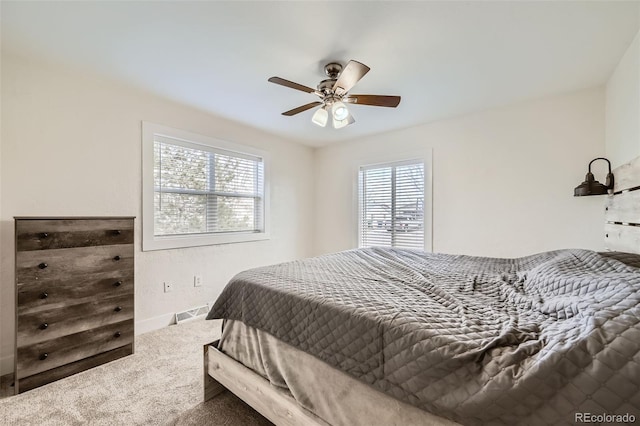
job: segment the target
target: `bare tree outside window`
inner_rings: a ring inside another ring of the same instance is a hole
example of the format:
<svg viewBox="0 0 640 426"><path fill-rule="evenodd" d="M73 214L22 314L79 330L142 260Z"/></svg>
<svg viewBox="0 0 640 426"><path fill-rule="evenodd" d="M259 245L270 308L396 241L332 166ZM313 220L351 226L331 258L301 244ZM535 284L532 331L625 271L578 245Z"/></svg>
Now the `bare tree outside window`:
<svg viewBox="0 0 640 426"><path fill-rule="evenodd" d="M154 233L159 236L166 235L259 231L262 226L263 165L261 161L205 149L201 150L170 143L163 140L154 142Z"/></svg>

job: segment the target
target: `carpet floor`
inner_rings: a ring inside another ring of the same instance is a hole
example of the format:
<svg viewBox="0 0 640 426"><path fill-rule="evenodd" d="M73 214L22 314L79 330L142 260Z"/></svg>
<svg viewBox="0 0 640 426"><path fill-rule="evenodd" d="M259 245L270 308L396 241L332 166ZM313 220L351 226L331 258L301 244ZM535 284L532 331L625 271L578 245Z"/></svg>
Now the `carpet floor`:
<svg viewBox="0 0 640 426"><path fill-rule="evenodd" d="M135 354L18 395L0 398L0 425L185 425L264 426L272 424L228 391L203 404L203 345L219 338L220 326L219 321L197 321L172 326L135 337ZM13 391L5 383L3 387L5 393Z"/></svg>

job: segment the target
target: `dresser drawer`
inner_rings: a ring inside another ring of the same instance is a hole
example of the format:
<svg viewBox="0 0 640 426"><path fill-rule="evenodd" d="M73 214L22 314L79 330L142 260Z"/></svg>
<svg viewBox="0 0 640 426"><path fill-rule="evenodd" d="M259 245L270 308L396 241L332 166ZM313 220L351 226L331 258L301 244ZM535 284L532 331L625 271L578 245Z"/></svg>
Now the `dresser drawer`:
<svg viewBox="0 0 640 426"><path fill-rule="evenodd" d="M73 276L81 276L98 272L112 272L126 270L133 270L134 264L134 249L132 243L122 245L116 245L46 250L25 251L16 253L16 280L18 287L26 283L52 281L61 281Z"/></svg>
<svg viewBox="0 0 640 426"><path fill-rule="evenodd" d="M67 364L132 343L134 326L133 319L100 327L51 340L22 347L18 347L17 352L16 379L19 379Z"/></svg>
<svg viewBox="0 0 640 426"><path fill-rule="evenodd" d="M16 245L17 251L45 250L51 249L94 246L120 244L132 244L134 240L134 223L132 219L90 219L50 220L43 219L41 220L21 220L16 223Z"/></svg>
<svg viewBox="0 0 640 426"><path fill-rule="evenodd" d="M18 301L17 314L21 315L59 308L64 308L71 305L112 297L127 295L133 298L134 288L134 274L133 269L115 271L78 275L71 275L65 279L53 280L37 280L19 285L17 289L17 295Z"/></svg>
<svg viewBox="0 0 640 426"><path fill-rule="evenodd" d="M63 309L55 309L18 316L17 338L20 346L27 346L94 328L123 321L128 319L132 319L134 314L133 297L129 295L102 299L70 306Z"/></svg>
<svg viewBox="0 0 640 426"><path fill-rule="evenodd" d="M24 392L32 389L86 370L105 363L113 361L133 353L133 344L131 343L124 346L105 352L48 370L26 377L21 378L19 382L20 392Z"/></svg>

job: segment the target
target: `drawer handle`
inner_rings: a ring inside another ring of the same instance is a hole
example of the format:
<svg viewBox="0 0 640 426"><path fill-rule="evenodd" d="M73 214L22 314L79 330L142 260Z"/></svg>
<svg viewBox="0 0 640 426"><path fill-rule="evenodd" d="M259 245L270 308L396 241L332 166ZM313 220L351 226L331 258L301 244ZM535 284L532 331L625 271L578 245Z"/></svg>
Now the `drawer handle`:
<svg viewBox="0 0 640 426"><path fill-rule="evenodd" d="M48 353L44 353L40 355L39 357L40 361L41 359L42 361L47 359L48 357Z"/></svg>
<svg viewBox="0 0 640 426"><path fill-rule="evenodd" d="M38 327L42 330L44 330L48 328L48 323L44 322L46 323L43 323Z"/></svg>
<svg viewBox="0 0 640 426"><path fill-rule="evenodd" d="M40 234L40 236L42 239L46 239L49 235L48 233L44 232Z"/></svg>
<svg viewBox="0 0 640 426"><path fill-rule="evenodd" d="M48 294L47 292L43 292L42 294L41 292L40 299L44 299L48 298Z"/></svg>
<svg viewBox="0 0 640 426"><path fill-rule="evenodd" d="M113 284L114 287L118 287L122 285L122 281L118 280L120 281L117 281L114 283Z"/></svg>
<svg viewBox="0 0 640 426"><path fill-rule="evenodd" d="M113 310L116 312L120 312L122 309L122 307L118 306Z"/></svg>
<svg viewBox="0 0 640 426"><path fill-rule="evenodd" d="M119 331L117 331L114 335L115 338L117 338L121 337L121 332Z"/></svg>
<svg viewBox="0 0 640 426"><path fill-rule="evenodd" d="M113 230L112 233L115 236L120 235L123 233L119 230Z"/></svg>
<svg viewBox="0 0 640 426"><path fill-rule="evenodd" d="M121 256L117 255L112 258L116 261L117 261L121 260Z"/></svg>
<svg viewBox="0 0 640 426"><path fill-rule="evenodd" d="M44 262L41 263L37 266L41 269L44 269L48 267L48 264Z"/></svg>

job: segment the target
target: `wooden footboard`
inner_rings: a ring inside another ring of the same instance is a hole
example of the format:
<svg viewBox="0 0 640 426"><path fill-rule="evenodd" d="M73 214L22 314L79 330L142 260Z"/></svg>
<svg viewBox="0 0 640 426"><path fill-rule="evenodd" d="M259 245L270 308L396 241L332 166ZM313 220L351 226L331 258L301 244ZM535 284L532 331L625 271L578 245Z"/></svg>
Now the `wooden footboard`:
<svg viewBox="0 0 640 426"><path fill-rule="evenodd" d="M271 385L269 381L230 357L217 350L218 341L204 345L204 400L206 401L216 396L226 389L230 391L265 417L278 426L295 426L299 425L322 426L330 426L325 421L299 405L293 397L286 391Z"/></svg>
<svg viewBox="0 0 640 426"><path fill-rule="evenodd" d="M209 357L208 355L209 349L218 350L216 348L219 341L216 341L211 343L204 345L204 356L203 360L204 364L204 400L205 402L223 392L226 388L216 380L208 374L209 368Z"/></svg>

